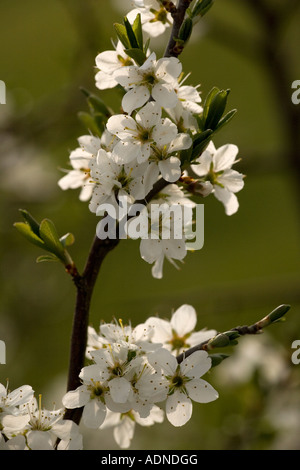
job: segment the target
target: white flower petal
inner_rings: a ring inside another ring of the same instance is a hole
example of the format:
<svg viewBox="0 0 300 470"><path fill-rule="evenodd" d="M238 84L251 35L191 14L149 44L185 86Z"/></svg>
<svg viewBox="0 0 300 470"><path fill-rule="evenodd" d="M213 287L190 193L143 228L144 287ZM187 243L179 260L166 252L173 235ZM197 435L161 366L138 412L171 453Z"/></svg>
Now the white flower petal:
<svg viewBox="0 0 300 470"><path fill-rule="evenodd" d="M206 351L196 351L185 359L181 363L180 367L182 374L191 378L199 378L207 372L211 367L211 359Z"/></svg>
<svg viewBox="0 0 300 470"><path fill-rule="evenodd" d="M183 393L179 391L175 391L174 393L167 398L166 407L166 414L167 418L172 425L176 427L183 426L191 418L192 414L192 403L190 399Z"/></svg>
<svg viewBox="0 0 300 470"><path fill-rule="evenodd" d="M109 384L110 393L113 401L117 403L126 403L126 402L131 391L131 386L129 382L123 377L117 377L109 381L108 386Z"/></svg>
<svg viewBox="0 0 300 470"><path fill-rule="evenodd" d="M232 193L225 188L222 188L218 186L215 186L214 193L215 196L218 200L222 202L225 208L225 212L228 216L232 215L238 211L239 205L238 200L234 193Z"/></svg>
<svg viewBox="0 0 300 470"><path fill-rule="evenodd" d="M225 170L224 173L219 176L218 177L218 182L222 184L228 190L235 193L241 190L244 186L244 182L243 175L240 173L234 170L229 169L231 170Z"/></svg>
<svg viewBox="0 0 300 470"><path fill-rule="evenodd" d="M120 420L120 424L114 428L113 434L117 444L118 444L120 448L124 449L129 447L134 434L135 424L135 422L130 419L131 418L125 417L121 422Z"/></svg>
<svg viewBox="0 0 300 470"><path fill-rule="evenodd" d="M50 433L49 432L34 430L36 431L29 431L27 434L27 440L29 448L33 450L54 450L54 449Z"/></svg>
<svg viewBox="0 0 300 470"><path fill-rule="evenodd" d="M100 401L96 399L92 399L89 403L88 402L84 408L82 418L85 425L90 428L97 429L99 428L104 421L106 414L106 406Z"/></svg>
<svg viewBox="0 0 300 470"><path fill-rule="evenodd" d="M178 58L170 57L168 58L162 58L158 60L156 65L155 68L155 74L158 78L170 83L174 83L174 79L179 77L182 71L182 65Z"/></svg>
<svg viewBox="0 0 300 470"><path fill-rule="evenodd" d="M204 380L200 379L196 379L186 383L186 388L190 398L194 401L201 403L207 403L211 402L215 400L219 397L218 393L209 383Z"/></svg>
<svg viewBox="0 0 300 470"><path fill-rule="evenodd" d="M137 125L135 121L132 117L122 114L116 115L110 117L107 122L107 128L110 133L116 135L119 139L124 140L128 140L132 141L133 137L136 136L137 130Z"/></svg>
<svg viewBox="0 0 300 470"><path fill-rule="evenodd" d="M111 89L117 86L118 84L118 82L112 76L101 71L99 71L95 76L95 83L96 87L100 90Z"/></svg>
<svg viewBox="0 0 300 470"><path fill-rule="evenodd" d="M184 304L176 310L173 314L170 322L173 329L176 331L179 336L183 336L186 334L191 332L195 328L197 320L197 314L193 306Z"/></svg>
<svg viewBox="0 0 300 470"><path fill-rule="evenodd" d="M213 157L214 167L214 171L216 172L223 171L227 169L231 168L232 164L234 163L239 150L237 146L232 144L228 144L223 146L216 150L216 152Z"/></svg>
<svg viewBox="0 0 300 470"><path fill-rule="evenodd" d="M97 55L95 61L96 61L96 65L98 69L108 74L111 74L117 69L121 66L121 64L118 58L118 52L114 51L107 50Z"/></svg>
<svg viewBox="0 0 300 470"><path fill-rule="evenodd" d="M159 123L161 116L161 106L157 103L152 101L152 102L147 103L144 107L140 109L136 115L135 119L142 127L146 129L150 129L154 126Z"/></svg>
<svg viewBox="0 0 300 470"><path fill-rule="evenodd" d="M158 163L159 169L161 173L163 178L167 181L171 183L175 182L180 178L181 174L181 164L180 160L176 157L173 156L169 158Z"/></svg>
<svg viewBox="0 0 300 470"><path fill-rule="evenodd" d="M171 108L175 107L178 101L178 98L176 93L172 87L170 85L159 82L153 86L151 94L154 100L158 103L160 103L161 106L165 108Z"/></svg>
<svg viewBox="0 0 300 470"><path fill-rule="evenodd" d="M141 107L148 101L150 97L150 93L147 87L143 85L139 86L137 86L129 90L124 96L122 100L122 104L123 110L129 114L130 115L133 111L134 110Z"/></svg>
<svg viewBox="0 0 300 470"><path fill-rule="evenodd" d="M117 143L112 152L111 157L115 163L119 164L117 165L127 164L135 160L139 157L141 156L141 149L140 145L130 142L121 141ZM121 167L120 170L121 172Z"/></svg>
<svg viewBox="0 0 300 470"><path fill-rule="evenodd" d="M67 392L62 399L63 406L69 409L79 408L80 407L85 406L88 402L90 397L90 393L83 384L82 386L79 386L76 390Z"/></svg>

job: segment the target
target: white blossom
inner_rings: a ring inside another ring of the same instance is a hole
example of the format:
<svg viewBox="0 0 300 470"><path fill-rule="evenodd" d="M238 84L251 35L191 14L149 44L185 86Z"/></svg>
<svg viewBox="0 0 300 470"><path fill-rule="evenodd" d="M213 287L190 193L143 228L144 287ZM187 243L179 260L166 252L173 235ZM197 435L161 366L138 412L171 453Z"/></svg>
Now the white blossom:
<svg viewBox="0 0 300 470"><path fill-rule="evenodd" d="M63 420L63 410L55 410L51 411L41 408L41 402L38 407L35 398L28 404L23 406L18 415L5 415L2 422L3 428L3 432L8 439L18 436L25 436L26 444L26 449L35 450L54 450L58 438L60 441L57 447L58 450L78 450L82 449L82 437L76 424L72 420Z"/></svg>
<svg viewBox="0 0 300 470"><path fill-rule="evenodd" d="M127 91L122 100L122 106L124 111L130 114L136 109L142 107L151 97L160 104L163 108L172 108L177 104L178 100L177 95L174 89L174 84L181 73L182 66L179 60L173 57L167 58L163 58L156 60L156 54L152 53L141 67L133 66L122 67L113 74L114 79Z"/></svg>
<svg viewBox="0 0 300 470"><path fill-rule="evenodd" d="M96 87L101 90L113 88L119 84L113 77L113 73L122 67L127 66L135 64L130 57L125 53L122 43L119 40L114 50L110 50L104 51L100 53L96 56L96 66L99 70L95 76L96 83Z"/></svg>
<svg viewBox="0 0 300 470"><path fill-rule="evenodd" d="M90 170L89 166L90 162L95 156L101 147L101 139L94 136L86 135L78 138L78 141L80 146L71 152L69 159L72 169L58 181L58 184L62 190L82 188L78 199L82 201L88 201L92 195L93 187L90 177Z"/></svg>
<svg viewBox="0 0 300 470"><path fill-rule="evenodd" d="M162 349L155 352L149 357L149 361L154 368L162 371L165 378L169 385L169 390L166 402L166 416L170 423L175 426L182 426L191 418L193 406L192 401L203 403L208 403L217 399L218 395L217 391L207 382L201 378L211 367L211 360L206 351L197 351L186 358L179 365L176 358L167 349Z"/></svg>
<svg viewBox="0 0 300 470"><path fill-rule="evenodd" d="M173 313L170 321L158 318L159 317L149 317L145 323L154 327L153 341L163 344L163 347L177 354L179 354L186 350L211 338L218 333L214 330L206 330L194 331L197 323L197 317L196 310L190 305L185 304L181 306Z"/></svg>
<svg viewBox="0 0 300 470"><path fill-rule="evenodd" d="M108 411L106 419L100 429L106 429L113 428L113 435L115 440L119 447L123 449L127 449L130 445L133 438L136 425L144 426L149 427L157 423L162 423L164 418L164 412L157 405L153 405L150 412L149 416L145 418L141 418L135 410L131 410L126 413L117 413Z"/></svg>
<svg viewBox="0 0 300 470"><path fill-rule="evenodd" d="M170 143L177 135L177 126L167 118L161 120L161 108L159 104L155 102L150 102L136 113L135 118L127 115L117 115L110 117L107 123L107 128L110 132L118 137L119 141L114 148L112 152L112 158L118 163L128 163L136 159L138 163L146 162L153 152L152 147L158 145L162 146Z"/></svg>
<svg viewBox="0 0 300 470"><path fill-rule="evenodd" d="M199 176L202 177L211 184L211 188L216 198L224 204L226 215L231 215L237 212L239 205L237 197L235 194L243 188L244 184L244 176L231 168L233 164L237 162L236 157L238 153L238 147L232 144L228 144L216 149L213 143L211 141L207 148L198 159L194 160L198 163L191 165L192 170Z"/></svg>
<svg viewBox="0 0 300 470"><path fill-rule="evenodd" d="M6 387L0 383L0 424L1 426L1 421L4 416L8 414L12 414L15 415L19 413L19 406L30 402L34 396L34 392L31 386L27 385L24 385L12 391L8 391L8 382Z"/></svg>
<svg viewBox="0 0 300 470"><path fill-rule="evenodd" d="M126 15L131 24L139 13L141 16L141 20L143 32L149 35L150 37L155 38L165 33L165 32L173 23L173 19L170 13L166 11L164 7L156 0L146 0L143 2L135 2L137 8L131 11Z"/></svg>
<svg viewBox="0 0 300 470"><path fill-rule="evenodd" d="M132 203L136 199L142 199L145 195L145 188L143 184L143 177L148 163L139 165L135 162L125 165L120 165L114 162L111 152L107 152L103 149L98 151L97 157L90 162L90 169L91 177L94 183L93 193L90 202L89 207L92 212L96 212L99 205L107 202L118 208L117 198L121 196L127 196Z"/></svg>

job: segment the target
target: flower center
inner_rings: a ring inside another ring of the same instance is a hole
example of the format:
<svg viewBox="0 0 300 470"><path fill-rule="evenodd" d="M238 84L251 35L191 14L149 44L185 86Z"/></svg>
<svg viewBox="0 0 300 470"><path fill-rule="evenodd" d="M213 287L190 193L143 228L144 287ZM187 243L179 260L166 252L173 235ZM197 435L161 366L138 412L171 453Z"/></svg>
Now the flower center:
<svg viewBox="0 0 300 470"><path fill-rule="evenodd" d="M160 10L150 9L151 12L154 16L155 17L150 20L150 23L156 22L158 21L163 23L164 24L168 22L167 18L167 14L166 10L162 7Z"/></svg>

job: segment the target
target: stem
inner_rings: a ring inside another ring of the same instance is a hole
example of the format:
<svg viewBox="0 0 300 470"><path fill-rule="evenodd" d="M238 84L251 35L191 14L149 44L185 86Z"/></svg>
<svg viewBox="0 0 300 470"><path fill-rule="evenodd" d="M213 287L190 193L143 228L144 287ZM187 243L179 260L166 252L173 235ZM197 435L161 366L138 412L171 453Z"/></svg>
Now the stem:
<svg viewBox="0 0 300 470"><path fill-rule="evenodd" d="M165 51L164 57L178 57L183 50L183 45L177 43L176 38L178 38L180 29L184 21L186 12L192 1L193 0L179 0L178 6L175 11L174 9L171 13L173 20L173 25L171 34L169 42Z"/></svg>
<svg viewBox="0 0 300 470"><path fill-rule="evenodd" d="M84 367L87 339L87 333L89 321L89 313L92 295L99 272L103 261L108 253L118 245L120 239L112 240L110 239L102 240L95 236L86 264L83 274L81 276L75 268L74 274L70 272L77 290L77 296L71 337L70 358L67 388L67 391L75 390L81 383L79 377L80 371ZM171 13L174 21L170 40L165 53L165 57L177 57L181 51L175 48L177 44L174 39L178 34L180 28L184 20L186 11L192 0L179 0L178 8L173 5ZM156 183L145 199L136 202L136 204L147 204L165 187L170 183L161 178ZM66 409L64 419L70 419L79 424L82 414L83 408L78 408L74 409Z"/></svg>
<svg viewBox="0 0 300 470"><path fill-rule="evenodd" d="M91 299L101 266L107 254L119 244L120 239L111 239L101 240L96 235L90 250L84 271L81 276L76 269L74 269L73 280L77 290L77 295L71 338L70 357L67 388L67 391L75 390L81 383L79 378L80 370L84 367L89 319L89 315ZM154 186L145 199L136 202L136 204L146 204L169 183L161 178ZM79 425L83 409L77 408L75 409L67 409L64 416L65 419L70 419Z"/></svg>
<svg viewBox="0 0 300 470"><path fill-rule="evenodd" d="M279 306L269 314L262 319L251 325L238 326L224 333L219 333L214 337L207 340L191 348L177 356L177 361L179 364L187 357L199 350L210 351L216 348L236 344L231 342L231 334L234 334L233 338L235 341L238 336L253 335L262 333L263 329L272 324L280 320L290 309L290 305L284 304ZM235 332L237 335L236 337Z"/></svg>

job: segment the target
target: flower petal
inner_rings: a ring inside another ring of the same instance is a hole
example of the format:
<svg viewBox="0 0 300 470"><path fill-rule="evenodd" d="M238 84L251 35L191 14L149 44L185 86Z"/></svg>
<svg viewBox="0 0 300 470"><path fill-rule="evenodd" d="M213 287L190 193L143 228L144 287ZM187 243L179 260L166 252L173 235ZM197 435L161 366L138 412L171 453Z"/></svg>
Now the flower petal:
<svg viewBox="0 0 300 470"><path fill-rule="evenodd" d="M171 320L171 324L172 328L176 331L179 336L183 336L186 334L191 332L195 328L197 320L197 316L194 307L185 304L178 308L173 314Z"/></svg>
<svg viewBox="0 0 300 470"><path fill-rule="evenodd" d="M174 393L167 398L166 407L166 414L167 418L172 425L176 427L183 426L191 418L192 414L192 403L190 399L183 393L179 391L175 391Z"/></svg>
<svg viewBox="0 0 300 470"><path fill-rule="evenodd" d="M215 196L218 200L222 202L225 208L225 212L228 216L232 215L238 211L239 205L238 200L234 193L230 192L226 188L222 188L218 186L215 186L214 193Z"/></svg>
<svg viewBox="0 0 300 470"><path fill-rule="evenodd" d="M216 172L223 171L227 169L231 168L232 164L234 163L239 150L237 146L232 144L228 144L223 146L218 149L217 150L213 157L214 167L214 171Z"/></svg>
<svg viewBox="0 0 300 470"><path fill-rule="evenodd" d="M180 160L176 157L173 156L169 158L158 163L159 169L161 173L163 178L170 183L175 182L180 178L181 174L181 164Z"/></svg>
<svg viewBox="0 0 300 470"><path fill-rule="evenodd" d="M186 383L186 388L191 399L199 403L207 403L211 402L215 400L219 397L218 393L209 383L204 380L200 379L196 379Z"/></svg>
<svg viewBox="0 0 300 470"><path fill-rule="evenodd" d="M147 87L143 85L139 86L137 86L129 90L124 96L122 100L122 104L123 110L129 114L130 115L133 111L134 110L141 107L147 102L150 97L150 93Z"/></svg>

